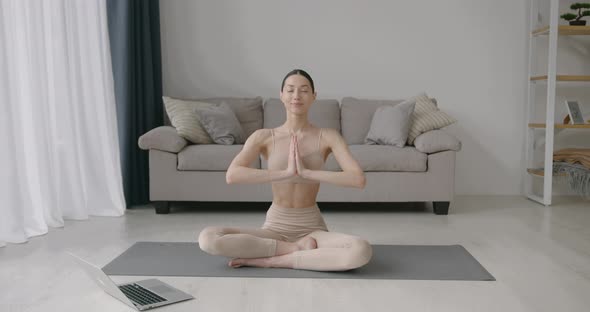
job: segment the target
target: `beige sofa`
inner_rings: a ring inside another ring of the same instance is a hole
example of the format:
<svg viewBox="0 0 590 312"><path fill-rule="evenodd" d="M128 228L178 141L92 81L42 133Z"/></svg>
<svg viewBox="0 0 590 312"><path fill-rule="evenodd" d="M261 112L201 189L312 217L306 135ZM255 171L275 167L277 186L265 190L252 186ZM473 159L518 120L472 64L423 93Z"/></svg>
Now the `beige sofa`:
<svg viewBox="0 0 590 312"><path fill-rule="evenodd" d="M461 148L461 143L444 130L435 130L424 133L417 137L413 145L401 148L387 145L364 145L364 139L370 128L373 114L378 106L386 104L396 105L403 100L364 100L348 97L340 101L327 99L316 100L309 112L309 122L319 127L338 129L349 145L349 149L365 172L367 183L363 190L322 183L316 202L432 202L434 214L448 214L449 206L454 197L455 155ZM151 130L139 138L139 147L149 151L149 167L150 199L154 204L157 213L169 213L169 203L175 201L267 202L272 200L270 184L226 184L225 173L231 161L241 149L243 145L191 144L177 134L166 116L165 125ZM198 100L215 103L225 102L232 108L248 137L257 129L277 127L285 121L285 108L278 98L264 100L260 97L252 98L211 98ZM323 170L342 170L331 153ZM262 156L250 167L266 169L266 161Z"/></svg>

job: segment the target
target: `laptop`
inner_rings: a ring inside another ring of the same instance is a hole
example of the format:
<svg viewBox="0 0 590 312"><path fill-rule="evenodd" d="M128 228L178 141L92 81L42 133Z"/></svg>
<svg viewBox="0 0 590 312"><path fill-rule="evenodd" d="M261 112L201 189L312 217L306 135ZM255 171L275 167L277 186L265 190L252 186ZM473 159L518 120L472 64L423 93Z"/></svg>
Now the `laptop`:
<svg viewBox="0 0 590 312"><path fill-rule="evenodd" d="M143 311L187 300L194 299L194 297L167 284L156 279L148 279L120 285L115 284L104 272L101 268L71 253L67 252L70 256L72 256L97 285L110 295L131 307L139 311Z"/></svg>

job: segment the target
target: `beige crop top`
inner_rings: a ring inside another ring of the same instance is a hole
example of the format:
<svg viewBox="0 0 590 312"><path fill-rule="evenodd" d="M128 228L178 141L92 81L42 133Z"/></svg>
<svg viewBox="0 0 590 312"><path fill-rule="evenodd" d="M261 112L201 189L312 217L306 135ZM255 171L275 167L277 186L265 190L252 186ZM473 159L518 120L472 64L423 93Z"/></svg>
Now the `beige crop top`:
<svg viewBox="0 0 590 312"><path fill-rule="evenodd" d="M268 157L268 170L286 170L288 163L288 155L290 148L291 134L275 133L274 129L270 129L273 143L271 152ZM319 170L323 168L324 164L324 158L321 152L320 146L322 131L321 127L319 133L317 140L310 138L299 138L298 147L299 155L305 168L313 170ZM306 179L297 176L274 182L272 183L319 183L318 181Z"/></svg>

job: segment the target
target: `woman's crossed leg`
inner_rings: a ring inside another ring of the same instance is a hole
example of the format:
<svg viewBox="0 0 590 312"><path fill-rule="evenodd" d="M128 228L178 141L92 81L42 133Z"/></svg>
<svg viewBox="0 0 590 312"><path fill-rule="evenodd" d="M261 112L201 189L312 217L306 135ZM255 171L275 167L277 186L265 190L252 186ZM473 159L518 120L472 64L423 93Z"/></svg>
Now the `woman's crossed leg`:
<svg viewBox="0 0 590 312"><path fill-rule="evenodd" d="M294 242L288 242L289 239L273 231L261 229L216 227L208 227L199 234L199 242L201 249L211 254L237 258L230 261L229 265L235 267L244 266L290 268L323 271L339 271L348 270L360 267L368 263L372 256L372 247L367 241L356 236L341 233L322 231L315 231Z"/></svg>
<svg viewBox="0 0 590 312"><path fill-rule="evenodd" d="M372 257L372 248L368 241L356 236L336 232L316 231L307 235L316 239L317 244L317 248L312 250L305 250L295 251L289 255L294 258L292 268L299 269L321 271L343 271L358 268L368 263Z"/></svg>
<svg viewBox="0 0 590 312"><path fill-rule="evenodd" d="M279 256L291 253L295 251L312 249L317 247L314 239L310 237L293 242L289 242L287 237L276 232L267 229L228 227L218 227L212 226L206 228L200 232L198 240L200 248L209 254L244 259L256 258L261 259L269 259L269 257ZM229 264L235 267L241 266L240 261L234 261Z"/></svg>

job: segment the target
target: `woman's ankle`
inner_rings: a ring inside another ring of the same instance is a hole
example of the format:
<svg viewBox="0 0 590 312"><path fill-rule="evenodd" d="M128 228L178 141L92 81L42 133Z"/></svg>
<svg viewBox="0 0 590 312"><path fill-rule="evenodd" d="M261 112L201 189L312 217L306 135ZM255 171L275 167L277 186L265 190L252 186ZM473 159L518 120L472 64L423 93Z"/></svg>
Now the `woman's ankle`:
<svg viewBox="0 0 590 312"><path fill-rule="evenodd" d="M277 244L276 249L275 256L279 256L291 253L300 250L300 246L298 244L290 242L281 241L277 240Z"/></svg>

